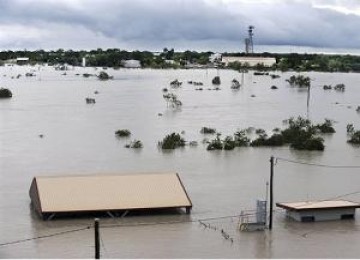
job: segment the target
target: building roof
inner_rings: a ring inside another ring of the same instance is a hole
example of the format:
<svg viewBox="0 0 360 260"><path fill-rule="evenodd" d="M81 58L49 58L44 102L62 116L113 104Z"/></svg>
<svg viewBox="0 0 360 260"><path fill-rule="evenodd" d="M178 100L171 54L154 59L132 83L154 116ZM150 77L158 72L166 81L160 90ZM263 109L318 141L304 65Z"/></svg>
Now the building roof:
<svg viewBox="0 0 360 260"><path fill-rule="evenodd" d="M280 203L276 203L276 206L289 210L300 211L304 210L323 209L328 209L349 208L359 208L360 204L358 203L353 202L344 200L324 200L322 201L314 201L298 202Z"/></svg>
<svg viewBox="0 0 360 260"><path fill-rule="evenodd" d="M192 204L177 173L172 173L168 174L142 174L120 175L102 175L80 176L40 177L35 177L30 189L30 195L35 205L38 205L38 210L40 214L45 213L92 211L126 210L137 209L171 208L184 207L191 207Z"/></svg>
<svg viewBox="0 0 360 260"><path fill-rule="evenodd" d="M27 57L20 57L15 60L19 61L27 61L30 59Z"/></svg>

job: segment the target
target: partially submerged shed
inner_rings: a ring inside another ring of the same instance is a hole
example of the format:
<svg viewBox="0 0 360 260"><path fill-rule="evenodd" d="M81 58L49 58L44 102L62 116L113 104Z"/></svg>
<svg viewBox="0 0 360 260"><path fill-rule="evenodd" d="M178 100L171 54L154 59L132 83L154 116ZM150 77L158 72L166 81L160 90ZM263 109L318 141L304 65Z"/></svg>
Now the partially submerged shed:
<svg viewBox="0 0 360 260"><path fill-rule="evenodd" d="M297 221L306 222L320 221L331 220L350 219L354 219L355 215L355 210L360 207L359 203L343 200L326 200L322 201L314 201L298 202L280 203L276 203L276 206L281 208L286 209L286 216Z"/></svg>
<svg viewBox="0 0 360 260"><path fill-rule="evenodd" d="M34 177L29 191L31 200L34 208L39 215L45 219L50 219L57 214L76 213L90 213L105 212L112 216L118 212L127 212L131 210L160 209L185 208L188 214L192 207L191 201L177 173L161 174L142 174L120 175L102 175L80 176L37 177Z"/></svg>

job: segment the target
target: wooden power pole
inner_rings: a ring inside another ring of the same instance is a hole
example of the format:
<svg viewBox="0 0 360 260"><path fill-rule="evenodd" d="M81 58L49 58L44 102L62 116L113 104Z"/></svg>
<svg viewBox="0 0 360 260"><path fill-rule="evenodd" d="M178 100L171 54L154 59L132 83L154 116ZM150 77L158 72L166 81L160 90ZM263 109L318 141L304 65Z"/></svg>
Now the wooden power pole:
<svg viewBox="0 0 360 260"><path fill-rule="evenodd" d="M274 165L274 158L275 157L271 156L270 161L270 205L269 212L270 210L269 219L269 230L272 230L273 218L273 183Z"/></svg>
<svg viewBox="0 0 360 260"><path fill-rule="evenodd" d="M95 218L95 222L94 226L95 230L95 259L100 259L100 242L99 238L100 240L99 233L99 219L97 218Z"/></svg>

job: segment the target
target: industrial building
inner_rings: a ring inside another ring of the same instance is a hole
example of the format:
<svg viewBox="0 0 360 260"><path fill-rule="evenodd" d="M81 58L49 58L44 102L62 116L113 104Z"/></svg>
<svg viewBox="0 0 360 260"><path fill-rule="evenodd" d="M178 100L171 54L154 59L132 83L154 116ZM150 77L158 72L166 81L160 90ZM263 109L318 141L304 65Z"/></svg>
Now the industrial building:
<svg viewBox="0 0 360 260"><path fill-rule="evenodd" d="M157 174L106 175L74 176L42 177L34 177L32 181L29 193L34 210L44 219L51 219L58 215L64 215L84 213L89 214L102 212L107 214L112 217L121 213L124 217L129 211L136 210L167 209L182 208L186 208L186 213L190 213L192 206L191 201L177 173L159 173Z"/></svg>
<svg viewBox="0 0 360 260"><path fill-rule="evenodd" d="M237 62L244 66L250 67L254 67L258 65L261 65L266 67L270 67L276 64L276 59L271 57L251 57L245 56L241 57L235 56L222 56L222 64L223 62L226 67L229 63L236 62Z"/></svg>

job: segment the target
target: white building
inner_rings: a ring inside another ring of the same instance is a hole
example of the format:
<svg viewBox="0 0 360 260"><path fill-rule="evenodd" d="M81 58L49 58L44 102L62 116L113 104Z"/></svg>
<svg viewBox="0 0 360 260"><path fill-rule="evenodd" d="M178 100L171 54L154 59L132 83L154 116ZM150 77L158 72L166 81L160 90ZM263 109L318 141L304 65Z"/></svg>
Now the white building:
<svg viewBox="0 0 360 260"><path fill-rule="evenodd" d="M20 57L16 59L16 63L19 65L27 64L29 62L29 58L27 57Z"/></svg>
<svg viewBox="0 0 360 260"><path fill-rule="evenodd" d="M82 67L86 67L86 59L84 56L82 59Z"/></svg>
<svg viewBox="0 0 360 260"><path fill-rule="evenodd" d="M330 220L353 219L355 218L355 210L360 207L359 203L343 200L335 200L331 201L329 200L327 201L308 201L302 202L280 203L276 203L276 206L281 208L286 209L286 216L297 221L304 222L323 221Z"/></svg>
<svg viewBox="0 0 360 260"><path fill-rule="evenodd" d="M270 67L277 63L275 58L267 57L244 57L226 56L222 56L222 60L221 60L225 65L226 66L230 63L234 62L238 62L242 65L246 65L252 67L259 65L262 65L266 67Z"/></svg>
<svg viewBox="0 0 360 260"><path fill-rule="evenodd" d="M221 61L222 57L222 54L220 53L213 53L215 54L211 54L209 58L209 61L213 63L213 62L220 61Z"/></svg>
<svg viewBox="0 0 360 260"><path fill-rule="evenodd" d="M121 63L121 65L125 67L126 68L141 68L141 64L139 60L122 60Z"/></svg>

